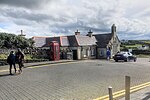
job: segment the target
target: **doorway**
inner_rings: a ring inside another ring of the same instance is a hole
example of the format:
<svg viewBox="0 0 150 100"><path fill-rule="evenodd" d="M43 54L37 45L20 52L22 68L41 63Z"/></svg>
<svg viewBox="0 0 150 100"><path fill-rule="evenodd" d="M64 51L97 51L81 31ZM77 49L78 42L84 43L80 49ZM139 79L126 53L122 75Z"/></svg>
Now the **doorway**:
<svg viewBox="0 0 150 100"><path fill-rule="evenodd" d="M72 50L73 52L73 60L77 60L77 50Z"/></svg>

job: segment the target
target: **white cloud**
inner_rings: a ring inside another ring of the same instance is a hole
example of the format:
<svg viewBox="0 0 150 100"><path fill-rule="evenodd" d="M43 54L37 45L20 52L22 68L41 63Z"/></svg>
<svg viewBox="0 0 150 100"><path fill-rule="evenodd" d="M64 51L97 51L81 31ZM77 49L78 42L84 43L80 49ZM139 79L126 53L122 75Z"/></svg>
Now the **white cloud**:
<svg viewBox="0 0 150 100"><path fill-rule="evenodd" d="M40 36L49 35L53 36L51 35L73 34L76 29L78 29L82 32L86 34L89 29L92 29L95 33L102 32L110 32L110 28L112 24L116 24L118 28L117 28L119 36L121 39L128 38L133 38L142 36L144 38L150 38L150 35L148 35L150 32L150 9L149 4L150 6L150 1L148 0L93 0L50 0L48 3L48 0L44 0L44 3L39 0L26 0L28 1L21 0L15 0L12 2L7 2L11 0L2 0L0 6L1 4L0 12L1 10L0 19L0 28L7 31L13 32L17 34L18 30L19 30L23 29L29 38L30 37L36 35ZM33 2L29 5L28 4L29 2ZM19 3L14 3L17 2Z"/></svg>

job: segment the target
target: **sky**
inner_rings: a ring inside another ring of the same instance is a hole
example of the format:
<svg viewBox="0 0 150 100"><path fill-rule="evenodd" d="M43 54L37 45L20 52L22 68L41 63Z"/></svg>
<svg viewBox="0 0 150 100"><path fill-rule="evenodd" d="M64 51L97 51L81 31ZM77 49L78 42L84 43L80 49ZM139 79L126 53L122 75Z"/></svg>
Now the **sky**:
<svg viewBox="0 0 150 100"><path fill-rule="evenodd" d="M26 37L41 36L52 36L69 35L73 35L76 30L78 29L81 33L81 34L86 35L90 28L93 32L93 34L99 34L110 33L112 24L115 24L117 28L117 34L120 40L121 39L150 39L150 0L0 0L0 32L4 32L13 33L17 35L20 34L20 30L23 30L24 34L26 34Z"/></svg>

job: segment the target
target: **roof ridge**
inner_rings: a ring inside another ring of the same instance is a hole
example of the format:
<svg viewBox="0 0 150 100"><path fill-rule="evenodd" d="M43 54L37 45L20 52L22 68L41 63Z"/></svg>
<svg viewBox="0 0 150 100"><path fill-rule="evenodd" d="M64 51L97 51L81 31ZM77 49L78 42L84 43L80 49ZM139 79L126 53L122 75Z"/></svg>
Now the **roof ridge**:
<svg viewBox="0 0 150 100"><path fill-rule="evenodd" d="M46 38L50 36L48 36L34 36L31 38Z"/></svg>

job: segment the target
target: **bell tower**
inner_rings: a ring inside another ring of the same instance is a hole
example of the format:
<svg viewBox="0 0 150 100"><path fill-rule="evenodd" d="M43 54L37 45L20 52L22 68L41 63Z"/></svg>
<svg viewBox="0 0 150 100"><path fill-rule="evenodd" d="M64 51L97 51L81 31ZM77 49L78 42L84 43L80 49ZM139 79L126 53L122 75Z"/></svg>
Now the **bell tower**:
<svg viewBox="0 0 150 100"><path fill-rule="evenodd" d="M111 33L113 37L114 40L116 36L116 27L114 23L111 27Z"/></svg>
<svg viewBox="0 0 150 100"><path fill-rule="evenodd" d="M111 32L113 35L114 37L116 34L116 27L114 23L111 28Z"/></svg>

